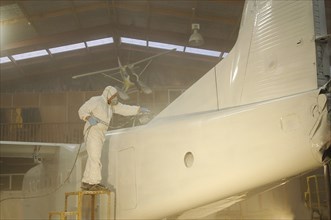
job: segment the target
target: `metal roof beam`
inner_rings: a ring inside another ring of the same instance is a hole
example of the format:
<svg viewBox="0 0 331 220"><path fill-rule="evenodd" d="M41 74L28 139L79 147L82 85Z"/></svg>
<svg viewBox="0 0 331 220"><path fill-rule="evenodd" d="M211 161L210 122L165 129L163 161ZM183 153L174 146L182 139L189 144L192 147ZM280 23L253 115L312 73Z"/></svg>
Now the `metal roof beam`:
<svg viewBox="0 0 331 220"><path fill-rule="evenodd" d="M148 12L148 6L147 8L140 5L134 5L127 3L123 1L115 1L113 4L109 5L107 1L99 1L86 5L80 6L75 8L75 12L77 13L95 10L101 8L114 7L117 9L121 9L126 10L132 12ZM166 7L159 7L153 6L153 14L157 14L161 15L177 17L188 19L192 18L191 17L191 8L185 9L174 8ZM216 22L228 24L236 24L236 17L226 16L218 16L206 14L199 13L199 14L195 19L203 21ZM64 9L50 11L45 13L41 13L33 15L30 15L30 20L33 21L42 20L46 18L57 17L72 14L72 8L66 8ZM20 22L25 22L26 17L18 17L14 18L0 21L0 25L8 25ZM241 4L235 4L241 6Z"/></svg>

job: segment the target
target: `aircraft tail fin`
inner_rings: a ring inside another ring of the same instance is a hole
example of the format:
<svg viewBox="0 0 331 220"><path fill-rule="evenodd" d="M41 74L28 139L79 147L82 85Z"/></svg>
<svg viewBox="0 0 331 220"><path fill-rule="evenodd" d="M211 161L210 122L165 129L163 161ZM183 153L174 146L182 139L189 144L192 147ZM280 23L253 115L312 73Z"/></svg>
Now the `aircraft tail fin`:
<svg viewBox="0 0 331 220"><path fill-rule="evenodd" d="M329 66L326 62L328 58L324 51L325 45L319 47L316 41L316 35L322 36L326 33L324 9L324 1L297 1L291 0L287 1L255 0L246 2L244 9L237 42L227 57L220 62L208 72L203 77L160 113L158 117L164 117L206 111L211 111L284 97L308 91L318 88L318 77L328 79L330 72L326 70Z"/></svg>

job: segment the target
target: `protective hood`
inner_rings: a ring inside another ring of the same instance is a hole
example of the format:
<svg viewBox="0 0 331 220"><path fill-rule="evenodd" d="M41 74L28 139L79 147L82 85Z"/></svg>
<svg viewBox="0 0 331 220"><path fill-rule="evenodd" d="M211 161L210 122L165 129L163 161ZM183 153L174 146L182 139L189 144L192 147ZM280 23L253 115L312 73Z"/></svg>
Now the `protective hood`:
<svg viewBox="0 0 331 220"><path fill-rule="evenodd" d="M112 96L117 93L117 89L111 86L107 86L104 90L102 94L103 99L107 102L108 99Z"/></svg>

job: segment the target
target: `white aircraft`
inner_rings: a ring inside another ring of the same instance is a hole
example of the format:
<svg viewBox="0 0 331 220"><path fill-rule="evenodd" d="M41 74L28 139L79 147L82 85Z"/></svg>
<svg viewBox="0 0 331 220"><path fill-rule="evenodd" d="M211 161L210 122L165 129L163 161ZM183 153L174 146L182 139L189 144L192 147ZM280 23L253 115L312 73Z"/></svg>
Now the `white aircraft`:
<svg viewBox="0 0 331 220"><path fill-rule="evenodd" d="M120 97L124 100L129 99L128 92L129 88L134 86L140 91L146 94L151 94L152 90L140 80L140 77L148 67L152 61L155 58L169 53L177 49L171 49L173 50L163 52L143 59L123 66L118 56L118 67L107 69L92 72L78 75L71 77L74 79L94 75L101 74L106 77L108 77L114 80L123 84L122 88L117 88L119 92ZM139 74L136 73L135 70L136 65L140 64L148 62L147 63ZM116 74L120 74L121 80L115 77ZM120 72L113 72L118 71Z"/></svg>
<svg viewBox="0 0 331 220"><path fill-rule="evenodd" d="M177 99L146 125L125 129L117 130L107 133L102 157L103 165L103 184L113 185L116 190L116 200L111 205L114 210L114 219L163 219L169 217L180 219L195 219L210 215L246 198L251 193L257 193L268 188L272 188L308 171L319 168L330 160L331 131L328 116L329 68L325 58L326 54L316 52L327 45L315 40L326 35L323 23L322 1L296 1L248 0L245 4L237 42L227 57L220 62ZM36 219L45 217L49 211L63 210L64 199L63 192L79 190L86 152L83 147L78 155L76 148L60 147L54 154L39 152L44 159L42 163L28 172L24 179L24 197L33 197L22 201L24 219ZM68 160L69 154L72 159L77 157L78 161ZM88 204L84 210L90 209Z"/></svg>

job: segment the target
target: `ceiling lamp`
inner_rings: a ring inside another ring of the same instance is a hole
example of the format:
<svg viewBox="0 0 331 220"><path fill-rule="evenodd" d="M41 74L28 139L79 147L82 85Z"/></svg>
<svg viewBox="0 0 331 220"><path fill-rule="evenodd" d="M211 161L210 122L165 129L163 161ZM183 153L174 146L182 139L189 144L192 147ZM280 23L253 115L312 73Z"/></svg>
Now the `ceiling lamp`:
<svg viewBox="0 0 331 220"><path fill-rule="evenodd" d="M200 25L196 23L194 23L193 22L192 27L193 32L189 39L189 45L192 46L200 46L204 44L204 40L202 36L198 31L200 29Z"/></svg>

